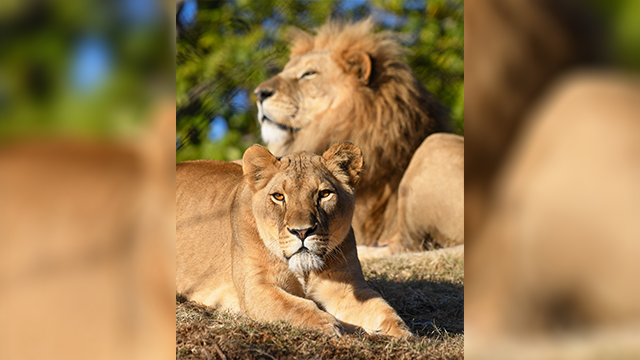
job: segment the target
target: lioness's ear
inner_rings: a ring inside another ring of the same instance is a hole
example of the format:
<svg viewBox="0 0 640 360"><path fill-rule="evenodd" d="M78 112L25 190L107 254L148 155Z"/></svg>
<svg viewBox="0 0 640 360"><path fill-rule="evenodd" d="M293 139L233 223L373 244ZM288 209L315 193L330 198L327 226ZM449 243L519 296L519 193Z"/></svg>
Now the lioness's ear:
<svg viewBox="0 0 640 360"><path fill-rule="evenodd" d="M341 182L349 187L352 191L359 179L359 175L363 165L363 156L361 150L353 144L347 142L343 142L331 146L322 156L323 162L329 171Z"/></svg>
<svg viewBox="0 0 640 360"><path fill-rule="evenodd" d="M246 150L243 156L243 173L247 182L252 190L255 192L261 189L266 185L277 170L277 158L270 153L268 149L261 145L255 144Z"/></svg>
<svg viewBox="0 0 640 360"><path fill-rule="evenodd" d="M367 53L361 50L346 50L341 55L341 59L337 62L341 64L345 72L353 75L364 85L368 84L372 66L371 59Z"/></svg>

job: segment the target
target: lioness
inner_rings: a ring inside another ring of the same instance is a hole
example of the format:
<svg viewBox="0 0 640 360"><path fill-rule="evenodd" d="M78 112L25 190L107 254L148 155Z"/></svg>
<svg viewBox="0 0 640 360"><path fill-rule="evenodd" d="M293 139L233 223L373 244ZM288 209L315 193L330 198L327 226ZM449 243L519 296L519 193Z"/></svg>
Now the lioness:
<svg viewBox="0 0 640 360"><path fill-rule="evenodd" d="M247 314L253 318L267 321L280 320L334 334L359 327L368 332L401 337L411 336L408 329L393 309L365 282L357 255L355 239L351 223L355 205L355 188L363 162L361 150L349 143L341 143L333 146L321 156L303 152L277 158L264 147L255 144L245 152L242 164L205 160L179 163L176 167L177 187L176 191L177 207L177 291L192 300L211 306L218 306Z"/></svg>
<svg viewBox="0 0 640 360"><path fill-rule="evenodd" d="M446 112L414 76L408 65L401 60L404 51L389 32L374 33L374 22L369 19L355 23L328 22L320 28L315 36L300 30L292 32L290 60L281 73L262 83L255 90L262 136L271 151L278 156L298 151L309 151L320 154L335 142L344 141L352 142L363 150L366 164L357 187L357 203L352 224L359 245L388 245L391 252L428 249L437 246L454 246L464 244L464 138L457 135L437 133L448 129Z"/></svg>

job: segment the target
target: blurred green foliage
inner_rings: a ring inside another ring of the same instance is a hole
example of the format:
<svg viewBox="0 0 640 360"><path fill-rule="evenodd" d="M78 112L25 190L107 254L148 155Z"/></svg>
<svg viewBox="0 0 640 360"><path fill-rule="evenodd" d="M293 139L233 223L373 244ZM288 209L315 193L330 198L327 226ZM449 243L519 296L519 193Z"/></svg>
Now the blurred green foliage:
<svg viewBox="0 0 640 360"><path fill-rule="evenodd" d="M599 21L599 25L604 25L605 38L603 42L607 60L613 61L614 64L624 69L636 72L640 69L640 20L640 1L634 0L588 0L587 3L590 7L593 17Z"/></svg>
<svg viewBox="0 0 640 360"><path fill-rule="evenodd" d="M232 160L240 158L247 147L260 141L253 89L263 81L277 74L288 61L288 50L285 35L288 28L294 26L309 31L322 25L327 19L336 18L350 21L372 16L380 24L380 28L394 31L403 45L409 49L407 61L421 82L449 109L456 133L464 134L464 59L463 48L464 16L462 0L381 0L271 1L230 0L226 1L197 1L197 12L193 12L195 2L183 2L178 6L177 25L176 86L177 98L177 161L202 158ZM211 123L215 119L214 132L211 136ZM192 13L196 17L189 22Z"/></svg>
<svg viewBox="0 0 640 360"><path fill-rule="evenodd" d="M85 0L87 1L21 2L7 2L0 6L0 141L34 135L99 138L116 138L137 135L147 118L147 112L162 90L172 90L173 58L171 50L171 33L165 7L158 1L149 1L136 8L124 1Z"/></svg>

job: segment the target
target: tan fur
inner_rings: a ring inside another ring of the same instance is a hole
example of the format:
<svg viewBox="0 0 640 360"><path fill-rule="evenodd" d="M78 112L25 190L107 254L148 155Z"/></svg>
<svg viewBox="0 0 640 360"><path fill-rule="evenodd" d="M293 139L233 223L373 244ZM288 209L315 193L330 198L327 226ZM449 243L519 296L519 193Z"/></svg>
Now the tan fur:
<svg viewBox="0 0 640 360"><path fill-rule="evenodd" d="M467 144L467 166L465 170L466 192L466 237L472 241L482 227L491 202L492 184L515 140L523 128L527 115L559 74L592 56L599 45L597 40L604 32L583 7L585 2L561 1L510 0L477 0L465 4L465 95L465 123L472 132Z"/></svg>
<svg viewBox="0 0 640 360"><path fill-rule="evenodd" d="M418 149L414 155L408 168L404 175L399 187L398 210L398 223L396 235L397 239L391 239L390 244L400 244L405 248L412 248L413 244L406 242L412 239L424 239L428 236L432 237L436 244L447 247L463 244L464 240L464 176L464 139L458 135L439 133L428 137ZM426 242L421 248L429 246ZM441 179L448 179L444 183Z"/></svg>
<svg viewBox="0 0 640 360"><path fill-rule="evenodd" d="M446 129L445 112L414 76L407 64L401 61L403 50L388 32L374 33L374 24L370 19L352 24L329 22L319 29L315 37L298 29L292 32L291 59L282 72L259 86L256 90L263 139L277 156L303 150L320 153L336 142L347 140L352 142L363 150L365 166L357 189L358 197L353 227L360 245L388 244L398 222L398 191L404 173L414 153L429 134ZM432 226L427 224L419 231L402 233L406 238L399 243L403 249L419 250L426 243L459 243L463 238L463 222L453 238L437 239L435 235L426 233ZM440 177L438 186L461 194L462 188L448 186L449 179ZM416 217L414 222L420 222L420 215L405 211L406 216ZM414 173L430 171L426 169L415 169ZM437 169L426 176L442 172ZM442 163L441 159L434 158L433 162ZM406 186L409 192L413 186ZM457 185L461 178L454 181Z"/></svg>
<svg viewBox="0 0 640 360"><path fill-rule="evenodd" d="M334 334L361 328L370 333L379 333L399 337L410 337L410 332L392 308L365 282L358 259L351 221L355 205L354 189L362 166L362 154L358 148L348 142L333 146L321 156L308 153L297 153L278 159L262 146L254 145L245 152L242 165L217 161L198 161L179 163L176 168L177 184L176 192L177 206L177 291L190 299L207 305L231 309L256 319L269 321L280 320Z"/></svg>
<svg viewBox="0 0 640 360"><path fill-rule="evenodd" d="M115 141L42 136L16 139L0 143L0 359L173 359L175 336L175 292L174 288L175 240L174 178L175 104L170 97L164 99L149 123L154 125L144 136Z"/></svg>
<svg viewBox="0 0 640 360"><path fill-rule="evenodd" d="M637 218L640 213L640 122L640 83L615 73L598 73L591 71L566 76L553 87L532 117L496 184L496 199L487 216L488 222L466 255L465 314L466 335L473 341L464 345L476 357L484 351L488 352L486 358L496 358L496 351L505 351L505 358L523 358L520 343L512 355L500 340L518 340L533 348L540 348L540 342L533 343L532 339L545 340L555 353L535 358L566 358L557 354L570 348L580 358L599 358L587 356L611 348L637 359L640 316L640 290L636 285L640 269L637 256L640 252L640 226ZM621 331L615 338L632 334L633 342L611 346L607 337L601 337L611 330ZM580 335L574 345L566 341L566 334L572 332Z"/></svg>

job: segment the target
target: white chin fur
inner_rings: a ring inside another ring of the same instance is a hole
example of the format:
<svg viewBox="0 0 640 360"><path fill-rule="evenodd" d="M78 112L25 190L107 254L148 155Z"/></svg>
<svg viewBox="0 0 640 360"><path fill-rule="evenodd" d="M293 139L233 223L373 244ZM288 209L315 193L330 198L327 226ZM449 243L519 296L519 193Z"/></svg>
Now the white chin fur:
<svg viewBox="0 0 640 360"><path fill-rule="evenodd" d="M261 124L261 136L265 143L270 144L278 144L283 143L288 140L289 140L290 136L289 132L286 131L279 128L274 124L268 121L263 121Z"/></svg>
<svg viewBox="0 0 640 360"><path fill-rule="evenodd" d="M299 253L290 258L288 262L289 269L295 273L301 274L319 270L324 266L324 261L318 256L308 252Z"/></svg>
<svg viewBox="0 0 640 360"><path fill-rule="evenodd" d="M258 110L258 120L261 127L261 136L266 144L278 144L283 143L289 139L291 135L287 131L280 128L273 123L262 119L266 116L262 105L259 101L257 104Z"/></svg>

